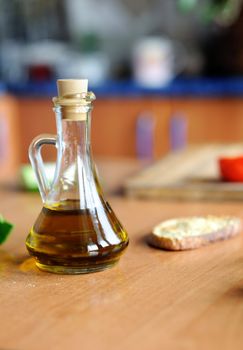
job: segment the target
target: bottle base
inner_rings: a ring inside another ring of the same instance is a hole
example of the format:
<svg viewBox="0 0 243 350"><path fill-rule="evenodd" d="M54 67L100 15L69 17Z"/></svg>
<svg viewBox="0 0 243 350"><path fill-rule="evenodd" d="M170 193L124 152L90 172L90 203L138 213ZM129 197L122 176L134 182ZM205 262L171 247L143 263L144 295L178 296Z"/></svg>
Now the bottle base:
<svg viewBox="0 0 243 350"><path fill-rule="evenodd" d="M114 266L118 263L119 259L118 260L111 262L97 265L85 266L67 266L51 265L47 265L40 262L36 262L36 266L41 270L47 272L58 274L67 274L72 275L81 274L85 274L97 272L112 268Z"/></svg>

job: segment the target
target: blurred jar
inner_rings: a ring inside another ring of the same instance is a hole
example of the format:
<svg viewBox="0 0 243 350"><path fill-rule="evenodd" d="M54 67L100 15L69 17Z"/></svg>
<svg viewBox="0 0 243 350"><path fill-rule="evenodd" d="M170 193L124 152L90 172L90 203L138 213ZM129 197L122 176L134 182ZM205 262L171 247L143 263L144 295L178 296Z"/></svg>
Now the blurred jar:
<svg viewBox="0 0 243 350"><path fill-rule="evenodd" d="M172 41L166 38L156 37L148 37L141 40L135 44L133 55L133 73L135 81L140 85L145 87L152 88L158 88L168 84L175 76L177 72L177 68L175 64L175 48Z"/></svg>
<svg viewBox="0 0 243 350"><path fill-rule="evenodd" d="M109 74L109 61L107 56L101 52L94 52L92 53L82 53L84 54L76 53L70 53L68 57L59 62L56 68L56 75L65 79L73 79L79 77L83 77L87 78L92 86L98 86L105 82Z"/></svg>

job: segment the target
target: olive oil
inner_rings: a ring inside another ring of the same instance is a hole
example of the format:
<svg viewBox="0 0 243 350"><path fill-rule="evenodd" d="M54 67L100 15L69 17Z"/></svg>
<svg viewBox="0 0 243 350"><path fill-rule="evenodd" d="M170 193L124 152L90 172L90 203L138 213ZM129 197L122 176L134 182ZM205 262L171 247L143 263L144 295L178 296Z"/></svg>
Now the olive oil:
<svg viewBox="0 0 243 350"><path fill-rule="evenodd" d="M91 209L78 209L79 205L79 201L66 201L52 208L44 207L41 212L29 234L26 242L27 248L31 254L35 257L37 266L43 270L58 273L82 273L99 271L112 266L118 261L121 254L128 244L128 238L126 233L107 202L101 206Z"/></svg>

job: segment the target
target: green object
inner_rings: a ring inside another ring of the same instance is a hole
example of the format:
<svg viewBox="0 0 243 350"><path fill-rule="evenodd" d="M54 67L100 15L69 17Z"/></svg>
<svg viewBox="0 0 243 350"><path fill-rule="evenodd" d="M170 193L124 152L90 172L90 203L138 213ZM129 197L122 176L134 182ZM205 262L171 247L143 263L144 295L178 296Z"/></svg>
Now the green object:
<svg viewBox="0 0 243 350"><path fill-rule="evenodd" d="M215 1L211 1L210 5L206 8L203 14L203 19L207 22L213 21L217 22L217 23L225 26L230 25L235 21L241 9L242 5L242 0L213 0Z"/></svg>
<svg viewBox="0 0 243 350"><path fill-rule="evenodd" d="M195 5L196 6L198 2L197 0L178 0L177 4L178 8L180 11L185 13L189 12L194 9Z"/></svg>
<svg viewBox="0 0 243 350"><path fill-rule="evenodd" d="M31 165L27 164L26 165L22 165L20 171L20 179L22 187L26 190L31 191L38 191L38 187L35 175ZM55 168L55 164L51 163L47 163L46 165L45 163L45 171L47 179L50 183L52 182L54 174Z"/></svg>
<svg viewBox="0 0 243 350"><path fill-rule="evenodd" d="M219 0L217 1L213 1L206 7L205 8L202 14L203 19L207 22L213 21L216 18L223 15L226 11L226 13L231 9L231 5L227 0L223 0L219 1Z"/></svg>
<svg viewBox="0 0 243 350"><path fill-rule="evenodd" d="M9 235L11 231L14 226L14 225L8 222L1 216L0 217L0 244L4 243Z"/></svg>
<svg viewBox="0 0 243 350"><path fill-rule="evenodd" d="M91 33L86 33L81 37L80 44L81 51L85 53L91 53L99 51L101 45L100 40L97 34L90 32Z"/></svg>
<svg viewBox="0 0 243 350"><path fill-rule="evenodd" d="M21 168L20 172L20 176L21 184L22 185L24 189L26 189L30 191L37 191L38 189L36 179L33 171L31 166L29 165L23 165Z"/></svg>
<svg viewBox="0 0 243 350"><path fill-rule="evenodd" d="M228 26L232 24L236 19L242 7L243 0L207 0L199 2L198 0L177 0L177 6L180 12L186 14L193 11L197 11L202 21L208 24L209 23L214 22L224 26Z"/></svg>

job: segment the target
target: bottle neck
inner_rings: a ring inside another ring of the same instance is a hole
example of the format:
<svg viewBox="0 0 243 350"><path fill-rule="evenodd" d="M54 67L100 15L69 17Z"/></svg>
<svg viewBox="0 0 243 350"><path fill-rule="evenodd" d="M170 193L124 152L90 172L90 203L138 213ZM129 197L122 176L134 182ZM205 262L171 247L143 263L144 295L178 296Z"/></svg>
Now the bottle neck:
<svg viewBox="0 0 243 350"><path fill-rule="evenodd" d="M71 113L70 118L66 111L64 117L61 109L56 109L57 128L57 132L59 141L59 146L63 152L60 153L65 154L66 152L74 154L73 156L77 155L90 156L90 141L91 107L84 112L77 114L75 119Z"/></svg>
<svg viewBox="0 0 243 350"><path fill-rule="evenodd" d="M85 120L76 121L63 119L61 120L58 132L59 139L64 150L71 149L73 148L78 149L79 153L85 153L90 151L90 116L87 116L87 119Z"/></svg>
<svg viewBox="0 0 243 350"><path fill-rule="evenodd" d="M55 108L57 123L57 132L58 136L57 145L58 148L55 174L51 190L48 195L46 204L52 206L57 203L64 205L68 202L78 203L79 209L91 208L95 207L97 201L100 201L97 189L99 186L91 155L90 136L91 111L92 109L91 102L79 99L75 100L66 98L60 101L56 101Z"/></svg>

